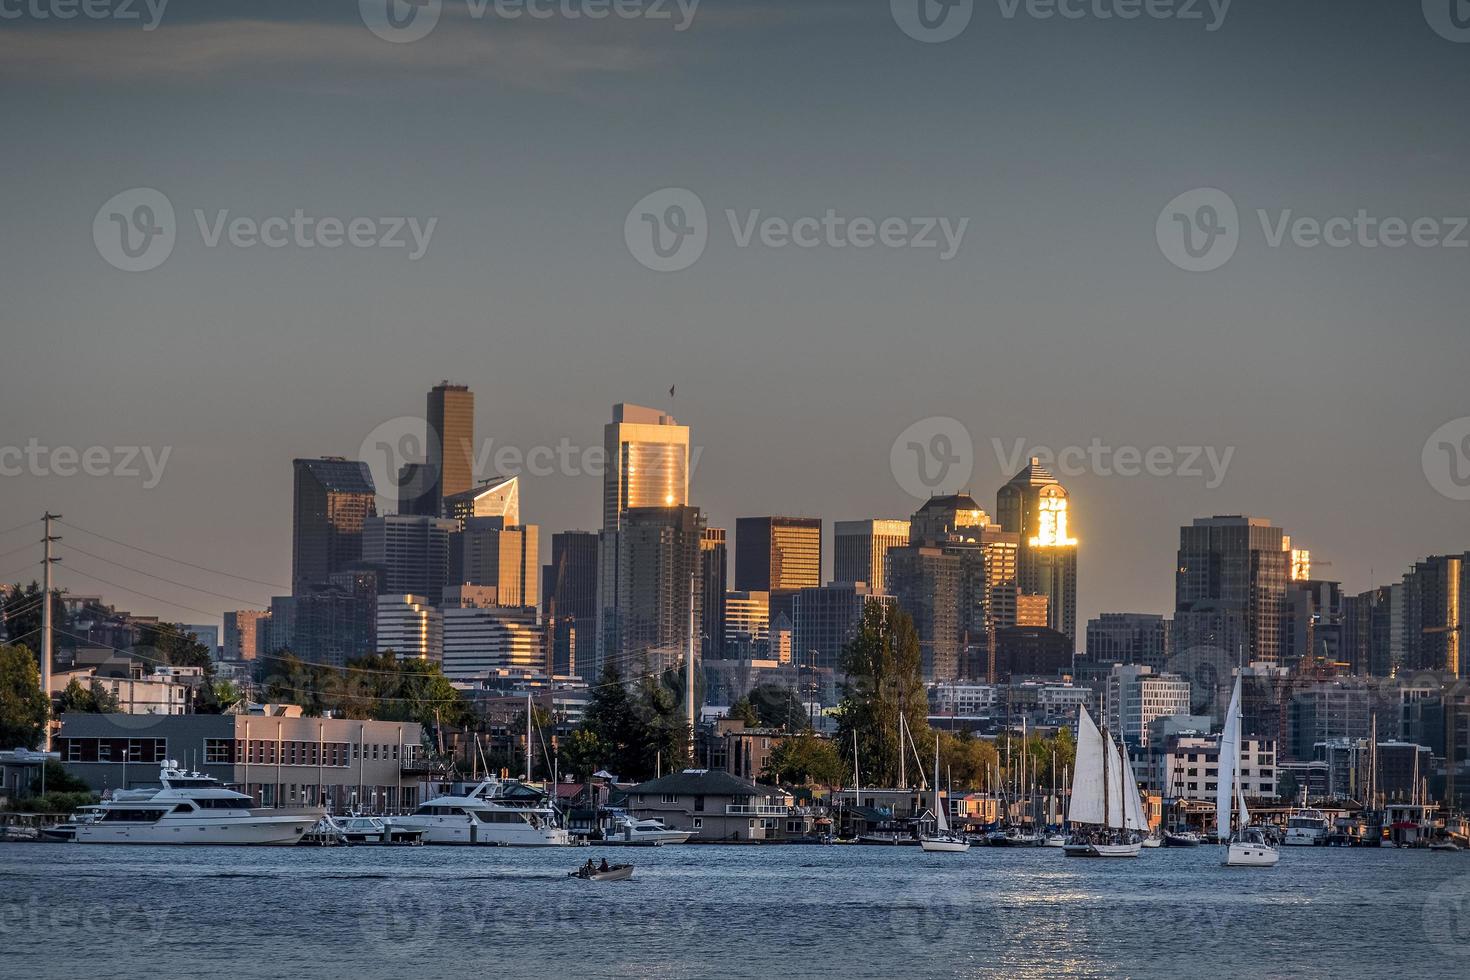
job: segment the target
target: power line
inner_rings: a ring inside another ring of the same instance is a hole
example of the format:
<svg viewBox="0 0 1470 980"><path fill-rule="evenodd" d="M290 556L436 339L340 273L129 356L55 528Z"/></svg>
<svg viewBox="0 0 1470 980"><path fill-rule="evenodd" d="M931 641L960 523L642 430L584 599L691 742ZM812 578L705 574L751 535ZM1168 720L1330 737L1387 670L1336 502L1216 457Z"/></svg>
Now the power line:
<svg viewBox="0 0 1470 980"><path fill-rule="evenodd" d="M0 553L0 559L2 559L36 546L39 542L28 542L28 543L19 547L3 553Z"/></svg>
<svg viewBox="0 0 1470 980"><path fill-rule="evenodd" d="M134 589L119 585L89 573L73 568L74 572L104 585L114 588L173 607L200 613L209 616L223 616L222 612L201 609L166 599Z"/></svg>
<svg viewBox="0 0 1470 980"><path fill-rule="evenodd" d="M252 607L263 605L258 600L248 599L228 594L216 592L211 590L166 578L153 573L88 552L73 545L68 545L70 550L119 568L154 579L167 584L195 591L216 597L246 604Z"/></svg>
<svg viewBox="0 0 1470 980"><path fill-rule="evenodd" d="M56 521L64 526L101 539L128 549L138 551L151 556L199 570L261 585L274 589L289 591L290 587L277 583L252 578L190 562L121 541L65 521Z"/></svg>
<svg viewBox="0 0 1470 980"><path fill-rule="evenodd" d="M0 536L4 536L14 532L34 525L37 521L33 519L0 532Z"/></svg>

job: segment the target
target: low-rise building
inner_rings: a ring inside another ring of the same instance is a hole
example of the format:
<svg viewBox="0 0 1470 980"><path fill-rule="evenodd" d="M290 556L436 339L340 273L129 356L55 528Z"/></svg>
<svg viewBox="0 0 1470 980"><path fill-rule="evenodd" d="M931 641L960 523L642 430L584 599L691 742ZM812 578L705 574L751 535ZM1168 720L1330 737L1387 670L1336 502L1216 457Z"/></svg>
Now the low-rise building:
<svg viewBox="0 0 1470 980"><path fill-rule="evenodd" d="M1161 787L1165 796L1185 800L1215 801L1216 795L1220 736L1194 733L1182 733L1170 737L1159 756L1154 785ZM1243 792L1248 800L1276 799L1277 777L1276 745L1272 740L1242 739L1240 755L1240 779Z"/></svg>
<svg viewBox="0 0 1470 980"><path fill-rule="evenodd" d="M792 809L790 796L776 787L758 785L722 771L691 769L665 775L637 785L629 791L627 801L628 810L638 819L657 818L670 828L692 831L696 839L708 841L773 841L806 835L810 827L810 816Z"/></svg>

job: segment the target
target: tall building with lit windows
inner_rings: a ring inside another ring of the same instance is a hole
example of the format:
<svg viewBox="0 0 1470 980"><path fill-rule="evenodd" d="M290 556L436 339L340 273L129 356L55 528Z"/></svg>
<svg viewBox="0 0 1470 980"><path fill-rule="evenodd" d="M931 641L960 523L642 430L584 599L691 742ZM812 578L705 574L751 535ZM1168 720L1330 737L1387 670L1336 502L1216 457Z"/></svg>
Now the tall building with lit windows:
<svg viewBox="0 0 1470 980"><path fill-rule="evenodd" d="M688 502L690 431L671 416L656 409L621 403L613 406L612 419L604 428L603 525L599 535L597 651L596 668L599 673L606 658L622 659L625 627L618 620L619 604L632 594L621 578L630 564L620 552L629 539L619 534L630 510L652 508L684 508Z"/></svg>
<svg viewBox="0 0 1470 980"><path fill-rule="evenodd" d="M292 574L292 595L305 596L327 583L331 575L357 565L363 559L363 527L366 520L376 514L376 493L371 473L366 463L339 457L325 457L318 459L293 459L294 484Z"/></svg>
<svg viewBox="0 0 1470 980"><path fill-rule="evenodd" d="M770 599L770 617L773 622L781 612L792 618L794 597L800 589L820 586L822 578L821 520L817 518L773 517L738 518L736 524L735 590L768 592Z"/></svg>
<svg viewBox="0 0 1470 980"><path fill-rule="evenodd" d="M866 582L873 594L885 594L887 555L890 548L907 546L910 540L910 522L906 520L869 519L833 522L833 580L840 582Z"/></svg>
<svg viewBox="0 0 1470 980"><path fill-rule="evenodd" d="M440 505L435 516L445 516L442 503L445 498L470 490L473 484L474 441L474 396L468 387L443 381L429 391L427 398L428 448L428 466L432 481L431 495Z"/></svg>
<svg viewBox="0 0 1470 980"><path fill-rule="evenodd" d="M1073 535L1068 492L1035 456L1027 465L997 492L997 521L1004 530L1019 534L1019 548L1017 558L1017 580L1022 592L1047 596L1049 627L1065 635L1076 645L1077 538Z"/></svg>

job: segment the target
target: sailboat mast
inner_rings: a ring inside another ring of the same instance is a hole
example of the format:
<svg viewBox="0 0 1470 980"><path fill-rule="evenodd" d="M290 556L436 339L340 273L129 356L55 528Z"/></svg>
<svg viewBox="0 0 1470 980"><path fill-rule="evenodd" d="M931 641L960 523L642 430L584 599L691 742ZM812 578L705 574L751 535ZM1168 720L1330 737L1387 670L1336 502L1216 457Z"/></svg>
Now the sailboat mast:
<svg viewBox="0 0 1470 980"><path fill-rule="evenodd" d="M854 728L853 736L854 776L855 806L860 808L861 804L861 784L859 770L857 732Z"/></svg>

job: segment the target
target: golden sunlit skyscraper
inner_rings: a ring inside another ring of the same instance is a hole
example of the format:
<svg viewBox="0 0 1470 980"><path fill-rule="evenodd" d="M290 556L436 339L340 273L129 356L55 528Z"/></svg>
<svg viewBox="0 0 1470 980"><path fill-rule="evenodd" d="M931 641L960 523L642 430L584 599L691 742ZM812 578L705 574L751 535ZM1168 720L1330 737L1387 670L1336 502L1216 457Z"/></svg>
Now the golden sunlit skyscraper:
<svg viewBox="0 0 1470 980"><path fill-rule="evenodd" d="M429 493L437 504L434 516L445 516L442 503L444 498L470 490L474 483L473 467L474 455L474 396L468 387L443 381L430 390L427 397L427 419L429 436L427 461L432 484Z"/></svg>
<svg viewBox="0 0 1470 980"><path fill-rule="evenodd" d="M1017 580L1022 593L1045 595L1048 601L1048 626L1076 642L1076 568L1078 543L1070 523L1069 493L1034 456L1027 465L997 492L997 518L1003 530L1018 533L1020 538L1017 560Z"/></svg>

